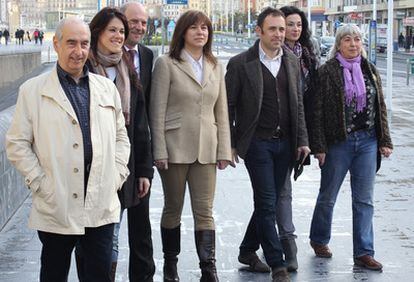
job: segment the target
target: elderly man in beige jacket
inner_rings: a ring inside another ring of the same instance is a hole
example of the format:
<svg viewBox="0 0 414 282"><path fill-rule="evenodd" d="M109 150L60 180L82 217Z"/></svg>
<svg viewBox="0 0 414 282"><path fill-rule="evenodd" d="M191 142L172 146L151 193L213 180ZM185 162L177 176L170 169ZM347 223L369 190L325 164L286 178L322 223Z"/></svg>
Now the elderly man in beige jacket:
<svg viewBox="0 0 414 282"><path fill-rule="evenodd" d="M119 94L114 85L109 79L90 73L84 65L89 51L90 34L88 26L78 18L71 18L62 21L57 28L53 43L58 56L58 63L51 71L25 82L20 88L14 117L6 138L6 146L8 157L25 178L25 182L32 192L33 202L28 226L38 231L39 238L42 243L40 281L67 281L73 247L79 242L85 253L84 267L87 281L110 281L109 275L114 223L119 221L120 207L117 191L129 174L127 166L130 150Z"/></svg>

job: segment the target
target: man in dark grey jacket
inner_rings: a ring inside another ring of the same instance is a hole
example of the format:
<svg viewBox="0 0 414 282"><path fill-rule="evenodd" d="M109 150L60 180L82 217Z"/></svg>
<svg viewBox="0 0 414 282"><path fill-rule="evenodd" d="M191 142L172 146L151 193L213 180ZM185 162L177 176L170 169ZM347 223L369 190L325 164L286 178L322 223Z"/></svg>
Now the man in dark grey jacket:
<svg viewBox="0 0 414 282"><path fill-rule="evenodd" d="M244 159L253 187L255 208L240 249L239 262L250 265L254 271L267 271L264 265L257 256L256 252L261 245L267 263L272 269L273 281L289 281L285 259L289 259L287 254L283 257L284 252L275 227L276 218L285 225L292 224L291 189L290 176L295 161L302 155L306 157L310 152L304 114L300 82L300 65L295 55L289 51L282 48L285 32L285 21L283 13L276 9L267 8L259 15L256 32L260 39L249 50L234 57L229 61L226 77L228 99L234 161L238 162L237 155ZM295 254L288 254L296 256L296 250L291 250ZM280 201L285 202L281 207Z"/></svg>

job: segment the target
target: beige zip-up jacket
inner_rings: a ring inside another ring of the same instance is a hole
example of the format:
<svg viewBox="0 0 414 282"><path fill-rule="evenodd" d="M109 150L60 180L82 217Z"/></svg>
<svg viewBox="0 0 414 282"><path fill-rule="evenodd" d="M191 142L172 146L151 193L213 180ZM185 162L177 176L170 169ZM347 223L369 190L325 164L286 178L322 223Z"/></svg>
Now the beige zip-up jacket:
<svg viewBox="0 0 414 282"><path fill-rule="evenodd" d="M29 80L21 86L12 123L6 137L6 149L9 160L24 176L26 184L32 192L32 207L29 220L29 227L37 230L61 234L84 234L86 227L97 227L119 221L120 205L117 194L129 173L127 166L130 150L130 146L121 107L120 97L113 82L101 76L89 73L90 103L90 122L93 156L88 183L86 197L84 197L84 160L82 132L76 115L60 84L55 67L52 71Z"/></svg>

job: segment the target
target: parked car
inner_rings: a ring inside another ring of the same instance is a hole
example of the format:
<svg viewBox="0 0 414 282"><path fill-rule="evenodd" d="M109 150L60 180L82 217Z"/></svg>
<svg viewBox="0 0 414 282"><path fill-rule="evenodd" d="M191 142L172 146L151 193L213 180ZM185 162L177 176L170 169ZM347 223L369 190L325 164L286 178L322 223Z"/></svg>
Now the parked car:
<svg viewBox="0 0 414 282"><path fill-rule="evenodd" d="M321 37L320 38L320 48L321 56L326 56L331 48L335 43L335 37L331 36L323 36Z"/></svg>

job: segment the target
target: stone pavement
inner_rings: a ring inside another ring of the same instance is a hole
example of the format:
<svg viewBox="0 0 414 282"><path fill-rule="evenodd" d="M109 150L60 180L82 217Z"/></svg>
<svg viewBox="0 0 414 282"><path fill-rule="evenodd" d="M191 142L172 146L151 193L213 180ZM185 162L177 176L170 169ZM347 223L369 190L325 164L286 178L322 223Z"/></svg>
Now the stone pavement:
<svg viewBox="0 0 414 282"><path fill-rule="evenodd" d="M297 231L299 271L291 275L293 281L414 281L414 227L412 217L414 213L414 140L414 114L412 110L414 106L414 87L407 88L404 78L394 77L393 110L391 120L391 130L395 148L392 158L383 161L382 167L377 176L375 191L375 215L374 219L376 258L385 265L382 273L364 270L353 265L352 256L352 227L351 200L348 176L342 188L336 205L330 246L334 254L332 259L316 258L308 243L309 227L319 183L319 169L313 160L311 167L306 167L304 173L294 185L293 205L294 219ZM252 274L237 262L238 246L241 240L253 208L252 195L249 179L244 166L240 164L236 169L230 168L219 172L214 211L217 233L217 265L220 281L244 282L251 281L270 281L270 276L266 274ZM0 281L9 282L27 282L38 281L40 245L36 232L27 228L27 218L31 203L30 196L0 233ZM188 195L182 218L182 251L179 257L179 274L183 282L198 281L200 276L194 242L193 225ZM163 202L163 196L159 178L157 173L153 183L151 202L151 217L153 229L154 254L157 270L153 281L162 281L162 255L159 225ZM119 266L115 281L127 281L128 251L125 220L121 226ZM72 263L69 281L77 281L74 263Z"/></svg>

